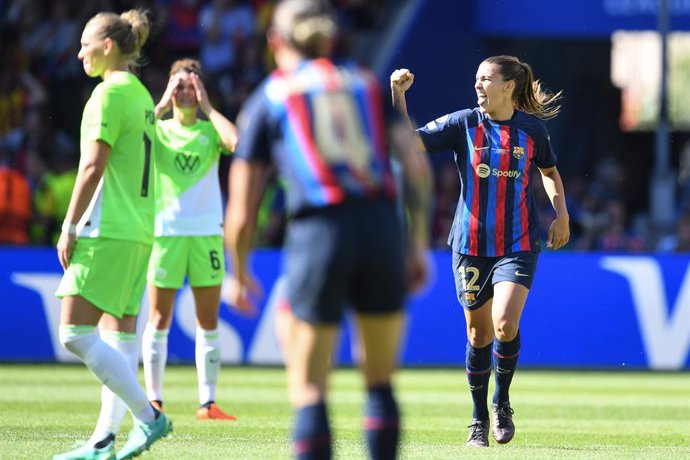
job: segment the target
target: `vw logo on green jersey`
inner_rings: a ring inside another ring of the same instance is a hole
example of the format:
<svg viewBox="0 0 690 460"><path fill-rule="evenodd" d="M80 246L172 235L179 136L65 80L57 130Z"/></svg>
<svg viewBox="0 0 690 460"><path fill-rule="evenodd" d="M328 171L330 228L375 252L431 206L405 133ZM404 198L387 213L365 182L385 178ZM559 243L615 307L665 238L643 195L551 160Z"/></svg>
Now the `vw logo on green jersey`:
<svg viewBox="0 0 690 460"><path fill-rule="evenodd" d="M191 174L198 170L200 163L200 159L198 155L194 153L178 152L176 156L174 161L176 169L180 172L184 174Z"/></svg>

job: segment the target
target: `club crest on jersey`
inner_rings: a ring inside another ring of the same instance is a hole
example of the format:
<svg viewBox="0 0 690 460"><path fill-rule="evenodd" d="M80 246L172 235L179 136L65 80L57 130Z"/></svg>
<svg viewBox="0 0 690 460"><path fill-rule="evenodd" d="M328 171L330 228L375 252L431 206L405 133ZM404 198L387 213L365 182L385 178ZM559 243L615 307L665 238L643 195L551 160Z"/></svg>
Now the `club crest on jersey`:
<svg viewBox="0 0 690 460"><path fill-rule="evenodd" d="M466 292L464 295L465 302L466 302L468 306L470 306L476 303L477 299L475 294L470 292Z"/></svg>
<svg viewBox="0 0 690 460"><path fill-rule="evenodd" d="M486 178L490 175L491 171L490 167L484 163L480 163L476 168L476 174L481 178Z"/></svg>
<svg viewBox="0 0 690 460"><path fill-rule="evenodd" d="M168 274L166 269L162 267L158 267L155 272L155 279L160 280L167 278Z"/></svg>
<svg viewBox="0 0 690 460"><path fill-rule="evenodd" d="M520 146L514 146L513 149L513 157L519 160L523 158L525 154L524 147Z"/></svg>
<svg viewBox="0 0 690 460"><path fill-rule="evenodd" d="M180 172L184 174L190 174L194 172L199 168L200 164L200 160L199 156L193 153L178 152L176 156L174 161L176 169Z"/></svg>

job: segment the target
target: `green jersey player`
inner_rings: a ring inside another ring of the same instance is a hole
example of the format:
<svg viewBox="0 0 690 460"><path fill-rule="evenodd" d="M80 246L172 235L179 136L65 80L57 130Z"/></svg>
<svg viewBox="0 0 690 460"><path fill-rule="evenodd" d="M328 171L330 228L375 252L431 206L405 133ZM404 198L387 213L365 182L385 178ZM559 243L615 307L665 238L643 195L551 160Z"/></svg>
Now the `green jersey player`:
<svg viewBox="0 0 690 460"><path fill-rule="evenodd" d="M176 295L187 276L195 298L197 321L195 358L198 372L199 402L196 418L231 420L235 418L220 410L215 403L215 389L220 367L220 346L218 319L222 281L225 271L222 222L223 212L218 174L218 166L220 155L234 150L237 139L235 126L212 107L200 77L201 72L200 63L192 58L175 61L171 67L169 84L156 109L156 115L161 119L172 107L173 117L157 124L156 202L155 239L148 274L151 313L143 337L142 349L147 395L156 407L162 408L162 387L167 355L167 340ZM197 119L197 111L202 111L209 120Z"/></svg>
<svg viewBox="0 0 690 460"><path fill-rule="evenodd" d="M56 293L62 298L59 335L60 343L79 358L104 385L103 408L108 411L107 399L121 401L120 405L129 409L134 417L134 426L125 445L118 453L117 458L131 458L138 455L172 430L172 424L166 416L152 407L137 380L130 342L126 351L111 343L109 337L132 333L145 283L145 271L153 240L154 201L151 172L155 121L153 102L147 90L129 70L137 61L141 47L148 37L148 19L143 11L132 10L122 14L100 13L89 20L83 31L79 56L87 76L102 78L85 107L81 126L81 160L72 195L57 247L60 263L66 271ZM94 435L78 449L54 457L58 459L114 459L115 430L106 431L102 423L103 411ZM116 320L113 324L131 327L112 330L100 336L95 329L100 319L106 315Z"/></svg>

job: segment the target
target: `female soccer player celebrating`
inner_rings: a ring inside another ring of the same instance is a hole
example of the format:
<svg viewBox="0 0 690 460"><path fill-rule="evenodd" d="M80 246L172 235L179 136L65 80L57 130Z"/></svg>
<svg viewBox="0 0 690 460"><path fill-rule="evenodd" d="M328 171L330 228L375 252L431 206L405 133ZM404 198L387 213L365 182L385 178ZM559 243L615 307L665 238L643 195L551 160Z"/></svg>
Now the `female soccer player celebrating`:
<svg viewBox="0 0 690 460"><path fill-rule="evenodd" d="M487 401L493 347L496 386L492 406L492 434L498 443L508 443L515 433L508 390L515 370L520 347L519 322L535 272L540 245L537 219L532 190L534 168L539 169L547 193L556 212L548 233L547 247L558 250L569 241L569 216L566 208L564 190L544 120L556 116L560 108L556 103L561 93L553 95L543 90L538 81L534 81L530 66L511 56L495 56L484 60L478 68L474 85L479 107L455 112L432 121L417 130L417 149L428 152L454 150L461 183L460 197L448 242L453 251L453 269L458 299L464 309L467 331L466 369L474 407L467 446L488 446L489 416ZM405 93L413 83L414 75L407 69L398 69L392 73L390 80L394 105L407 115Z"/></svg>
<svg viewBox="0 0 690 460"><path fill-rule="evenodd" d="M294 316L288 325L286 345L289 399L295 411L294 452L299 459L323 459L332 457L332 443L326 407L327 378L338 329L346 302L353 306L363 348L361 364L367 389L365 434L372 459L393 459L397 451L400 417L391 384L402 329L405 286L403 233L396 212L393 179L385 144L385 130L380 89L374 75L350 63L336 66L328 57L337 28L325 0L285 0L277 5L267 40L279 67L251 96L238 119L240 141L230 173L230 199L226 221L226 243L238 285L230 302L240 309L253 309L248 293L256 286L248 271L247 262L261 189L262 177L271 158L276 163L282 176L286 178L290 219L287 237L285 267L289 300ZM427 217L431 178L427 158L411 150L413 138L404 130L408 142L401 142L397 149L404 172L406 188L413 190L409 202L412 227L408 265L408 288L417 289L426 277Z"/></svg>
<svg viewBox="0 0 690 460"><path fill-rule="evenodd" d="M137 380L133 364L99 338L95 328L104 313L121 320L132 328L122 333L132 333L145 285L146 269L153 241L154 203L151 175L152 145L155 138L155 119L153 102L148 91L129 70L136 63L140 49L148 35L148 21L143 11L131 10L119 16L113 13L99 13L88 21L82 33L80 55L86 75L104 79L94 90L84 109L81 128L81 161L70 203L57 247L59 260L65 272L57 292L62 299L59 338L62 345L81 359L100 381L129 408L134 417L134 425L127 442L116 457L123 459L135 457L172 430L172 424L166 416L153 408ZM54 457L59 460L101 458L114 458L114 434L106 433L102 439L91 439L76 450Z"/></svg>
<svg viewBox="0 0 690 460"><path fill-rule="evenodd" d="M197 320L196 349L200 407L197 411L197 418L234 420L215 405L215 389L220 367L220 342L217 328L221 288L225 268L222 231L223 213L218 175L218 164L221 152L233 152L237 141L235 126L212 107L201 79L201 65L195 59L181 59L172 64L168 86L156 108L156 116L161 119L172 107L173 117L157 123L156 176L156 215L155 238L148 274L150 305L149 319L143 336L142 351L147 394L158 408L162 407L162 385L167 356L167 341L176 294L188 276L195 300ZM199 108L209 120L199 120L196 115Z"/></svg>

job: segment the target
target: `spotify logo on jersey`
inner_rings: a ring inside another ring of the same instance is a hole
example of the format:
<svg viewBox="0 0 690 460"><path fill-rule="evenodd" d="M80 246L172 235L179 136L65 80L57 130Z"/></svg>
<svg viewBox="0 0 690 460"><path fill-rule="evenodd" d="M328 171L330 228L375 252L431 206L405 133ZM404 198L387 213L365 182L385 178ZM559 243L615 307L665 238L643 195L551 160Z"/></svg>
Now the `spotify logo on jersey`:
<svg viewBox="0 0 690 460"><path fill-rule="evenodd" d="M504 177L506 178L517 179L521 176L522 172L519 170L509 170L505 171L497 169L496 168L492 169L488 165L481 163L476 168L476 172L477 176L483 179L488 177L492 175L499 178Z"/></svg>
<svg viewBox="0 0 690 460"><path fill-rule="evenodd" d="M482 178L487 178L490 174L490 168L487 164L480 163L476 168L476 172L479 177Z"/></svg>

